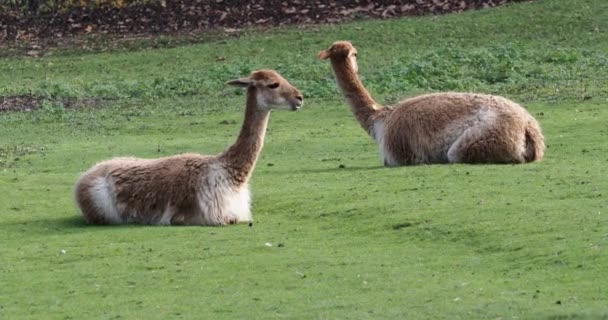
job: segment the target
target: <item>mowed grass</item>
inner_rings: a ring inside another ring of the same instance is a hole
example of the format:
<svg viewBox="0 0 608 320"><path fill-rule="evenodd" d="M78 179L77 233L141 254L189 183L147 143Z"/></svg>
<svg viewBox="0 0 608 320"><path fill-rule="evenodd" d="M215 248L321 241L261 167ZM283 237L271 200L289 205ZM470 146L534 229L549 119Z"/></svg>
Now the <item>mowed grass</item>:
<svg viewBox="0 0 608 320"><path fill-rule="evenodd" d="M63 319L272 319L608 319L608 99L608 30L605 23L608 7L604 0L576 1L559 0L533 2L462 14L381 21L362 21L343 25L247 32L238 37L179 47L91 53L68 49L40 60L16 57L0 60L0 94L5 95L31 93L49 97L43 111L0 114L0 318ZM87 226L78 215L70 193L77 175L97 161L120 155L156 157L186 152L218 153L235 140L242 118L244 94L222 83L259 68L275 68L305 93L305 107L299 112L273 112L265 145L252 179L254 226L200 227ZM522 103L542 124L548 148L543 162L523 165L436 165L394 168L382 168L376 147L355 122L336 87L328 63L315 60L316 52L341 39L352 40L360 52L360 73L365 84L380 101L392 102L420 92L451 90L499 93ZM67 97L105 97L104 107L68 111L56 100Z"/></svg>

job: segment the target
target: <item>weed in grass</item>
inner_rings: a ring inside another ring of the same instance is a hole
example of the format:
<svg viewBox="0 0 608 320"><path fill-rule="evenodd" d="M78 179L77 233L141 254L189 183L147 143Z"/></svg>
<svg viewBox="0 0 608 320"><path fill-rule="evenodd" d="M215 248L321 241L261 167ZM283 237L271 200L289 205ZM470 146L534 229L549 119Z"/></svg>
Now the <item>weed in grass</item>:
<svg viewBox="0 0 608 320"><path fill-rule="evenodd" d="M26 145L20 145L8 145L0 146L0 169L13 168L22 158L22 157L38 153L43 153L47 151L45 147Z"/></svg>

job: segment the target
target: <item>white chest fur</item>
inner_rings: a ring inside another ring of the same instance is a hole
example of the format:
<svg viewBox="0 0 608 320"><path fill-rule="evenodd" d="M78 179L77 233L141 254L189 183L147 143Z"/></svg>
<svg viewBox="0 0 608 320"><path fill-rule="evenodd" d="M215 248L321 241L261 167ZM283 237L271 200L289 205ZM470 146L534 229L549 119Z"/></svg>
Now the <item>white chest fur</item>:
<svg viewBox="0 0 608 320"><path fill-rule="evenodd" d="M385 124L383 120L377 120L373 126L373 135L374 139L378 145L381 158L386 166L395 166L399 164L397 162L394 158L390 152L390 148L387 144L386 134L385 129Z"/></svg>
<svg viewBox="0 0 608 320"><path fill-rule="evenodd" d="M237 216L239 222L246 222L252 220L250 205L251 198L248 183L237 187L230 183L231 180L227 178L228 172L218 165L213 167L210 174L203 178L201 192L198 197L199 201L199 205L204 216L203 219L210 222L223 221L223 217L227 215Z"/></svg>

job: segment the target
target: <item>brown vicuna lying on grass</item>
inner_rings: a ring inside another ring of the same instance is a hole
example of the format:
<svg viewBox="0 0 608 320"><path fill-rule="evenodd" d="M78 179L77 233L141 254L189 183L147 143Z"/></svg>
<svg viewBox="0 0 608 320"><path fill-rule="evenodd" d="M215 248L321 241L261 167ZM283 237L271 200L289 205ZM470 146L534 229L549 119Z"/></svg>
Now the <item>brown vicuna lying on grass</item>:
<svg viewBox="0 0 608 320"><path fill-rule="evenodd" d="M329 49L321 51L318 56L322 60L329 58L339 87L360 124L379 146L380 152L386 166L412 165L434 163L522 163L542 160L545 148L544 139L537 121L524 109L516 103L500 96L471 93L438 93L419 96L407 99L392 107L382 107L373 100L358 78L357 51L350 42L337 41Z"/></svg>
<svg viewBox="0 0 608 320"><path fill-rule="evenodd" d="M184 154L157 159L117 158L99 163L80 176L75 186L75 199L86 221L91 224L114 224L135 223L157 225L222 225L252 220L250 209L250 197L248 182L262 148L271 109L284 109L297 110L303 105L303 97L300 91L274 71L268 70L259 70L251 73L249 77L231 81L227 84L248 88L244 122L236 142L222 153L215 156L208 156L196 154Z"/></svg>

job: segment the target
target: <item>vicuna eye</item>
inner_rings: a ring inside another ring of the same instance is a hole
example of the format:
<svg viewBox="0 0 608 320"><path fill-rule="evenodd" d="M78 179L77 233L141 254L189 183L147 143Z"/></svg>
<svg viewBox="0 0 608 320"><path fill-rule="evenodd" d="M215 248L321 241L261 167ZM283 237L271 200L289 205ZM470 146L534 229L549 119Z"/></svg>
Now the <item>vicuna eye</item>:
<svg viewBox="0 0 608 320"><path fill-rule="evenodd" d="M275 89L279 87L279 83L273 83L269 85L268 84L268 88Z"/></svg>
<svg viewBox="0 0 608 320"><path fill-rule="evenodd" d="M357 53L353 53L353 55L356 59L358 54Z"/></svg>

